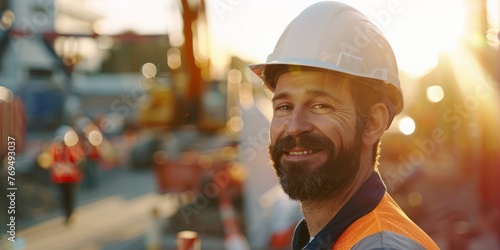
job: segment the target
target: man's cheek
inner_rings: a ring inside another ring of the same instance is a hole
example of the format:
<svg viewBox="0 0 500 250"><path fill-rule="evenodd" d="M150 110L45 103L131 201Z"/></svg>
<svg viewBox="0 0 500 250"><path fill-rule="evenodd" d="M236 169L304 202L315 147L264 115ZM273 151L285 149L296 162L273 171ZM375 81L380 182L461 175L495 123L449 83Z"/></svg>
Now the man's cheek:
<svg viewBox="0 0 500 250"><path fill-rule="evenodd" d="M278 118L274 117L271 121L270 126L270 134L271 142L278 140L283 134L286 130L288 122L288 119Z"/></svg>

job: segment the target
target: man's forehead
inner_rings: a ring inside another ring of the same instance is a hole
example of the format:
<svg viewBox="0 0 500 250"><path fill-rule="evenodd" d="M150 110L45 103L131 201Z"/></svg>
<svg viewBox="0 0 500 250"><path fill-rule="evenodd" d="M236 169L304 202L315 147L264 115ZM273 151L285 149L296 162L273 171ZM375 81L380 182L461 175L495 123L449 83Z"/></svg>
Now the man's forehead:
<svg viewBox="0 0 500 250"><path fill-rule="evenodd" d="M276 82L275 95L280 92L301 91L307 92L311 94L320 94L320 92L343 94L348 90L347 85L348 80L345 75L336 74L326 71L296 70L298 71L287 71L280 75Z"/></svg>

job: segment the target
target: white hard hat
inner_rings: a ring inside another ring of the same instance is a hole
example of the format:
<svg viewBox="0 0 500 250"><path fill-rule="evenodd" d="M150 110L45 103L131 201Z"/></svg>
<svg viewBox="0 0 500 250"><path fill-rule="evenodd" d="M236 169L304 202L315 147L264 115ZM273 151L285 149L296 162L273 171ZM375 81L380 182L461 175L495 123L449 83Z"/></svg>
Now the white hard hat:
<svg viewBox="0 0 500 250"><path fill-rule="evenodd" d="M400 85L396 60L392 49L382 33L367 17L357 10L343 3L326 1L313 4L301 12L286 28L277 43L273 51L268 57L266 63L249 65L250 69L264 81L265 86L274 91L275 81L270 79L274 65L301 66L330 70L359 77L379 80L388 86L387 98L390 112L393 117L403 109L403 99Z"/></svg>

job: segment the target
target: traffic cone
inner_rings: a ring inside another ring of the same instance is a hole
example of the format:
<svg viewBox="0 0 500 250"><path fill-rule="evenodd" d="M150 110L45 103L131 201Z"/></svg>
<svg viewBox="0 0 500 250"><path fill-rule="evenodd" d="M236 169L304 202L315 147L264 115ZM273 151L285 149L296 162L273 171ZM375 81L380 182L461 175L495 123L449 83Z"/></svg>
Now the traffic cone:
<svg viewBox="0 0 500 250"><path fill-rule="evenodd" d="M247 239L241 232L239 228L238 221L235 211L227 193L223 189L219 196L220 208L220 213L225 233L224 244L226 250L251 250Z"/></svg>
<svg viewBox="0 0 500 250"><path fill-rule="evenodd" d="M194 231L186 230L187 231L182 231L177 234L177 250L201 250L201 241L198 233Z"/></svg>

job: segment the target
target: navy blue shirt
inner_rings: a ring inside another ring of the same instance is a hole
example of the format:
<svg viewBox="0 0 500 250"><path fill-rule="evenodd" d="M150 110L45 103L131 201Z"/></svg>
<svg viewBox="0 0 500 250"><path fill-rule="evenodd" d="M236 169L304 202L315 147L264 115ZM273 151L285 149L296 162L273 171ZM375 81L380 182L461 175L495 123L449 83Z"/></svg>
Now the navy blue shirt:
<svg viewBox="0 0 500 250"><path fill-rule="evenodd" d="M327 224L323 229L319 231L311 242L306 222L303 218L297 226L295 230L292 245L294 249L305 249L309 250L330 249L343 232L355 221L375 209L383 197L386 191L385 187L378 172L374 172L361 187L347 202L331 220Z"/></svg>

